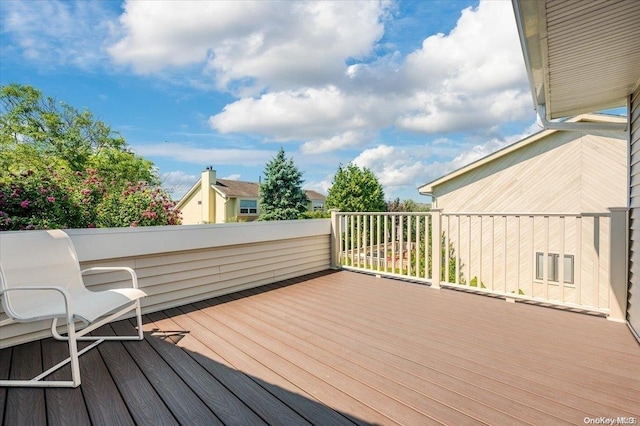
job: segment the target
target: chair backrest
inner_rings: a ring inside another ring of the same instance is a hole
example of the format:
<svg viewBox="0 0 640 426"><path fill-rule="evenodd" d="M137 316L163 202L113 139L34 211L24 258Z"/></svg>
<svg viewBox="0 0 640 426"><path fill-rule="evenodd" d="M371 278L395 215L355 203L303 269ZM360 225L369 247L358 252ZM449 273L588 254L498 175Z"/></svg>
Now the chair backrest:
<svg viewBox="0 0 640 426"><path fill-rule="evenodd" d="M65 288L71 291L84 287L76 251L68 235L60 230L39 231L0 232L0 289L36 286L57 286ZM5 292L2 297L3 308L8 315L15 318L23 318L25 314L49 303L53 300L62 300L60 294L55 292L21 291Z"/></svg>

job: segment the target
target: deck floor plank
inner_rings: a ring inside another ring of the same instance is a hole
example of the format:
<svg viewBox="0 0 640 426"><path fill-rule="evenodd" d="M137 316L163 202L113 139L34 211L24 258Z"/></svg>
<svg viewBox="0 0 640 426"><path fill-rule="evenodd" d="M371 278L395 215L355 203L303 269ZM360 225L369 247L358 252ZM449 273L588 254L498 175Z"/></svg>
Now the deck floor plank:
<svg viewBox="0 0 640 426"><path fill-rule="evenodd" d="M225 312L226 304L220 304L214 312L206 308L201 311L209 314L222 324L243 335L250 337L256 345L261 346L303 368L314 372L320 377L330 377L332 382L338 383L339 387L355 398L363 401L367 401L384 415L401 424L423 424L427 422L441 422L446 418L457 424L468 424L472 419L460 413L435 404L431 406L431 414L427 414L411 406L405 399L417 399L414 394L387 382L383 383L380 379L367 371L359 371L360 375L351 375L350 365L339 359L324 360L314 356L305 351L300 347L282 342L270 335L265 328L256 329L242 320L238 320ZM391 392L395 396L397 392L402 394L405 398L400 395L397 399L380 390L385 386L393 388Z"/></svg>
<svg viewBox="0 0 640 426"><path fill-rule="evenodd" d="M82 388L49 388L45 389L47 416L47 424L51 426L62 426L73 425L82 426L91 424L82 393ZM44 369L51 368L59 362L69 357L69 347L67 342L59 341L52 339L46 339L42 341L42 349L43 365ZM69 364L68 364L52 373L47 379L54 380L70 380L71 376L71 369ZM84 345L79 345L79 349L83 349ZM69 407L75 407L71 411Z"/></svg>
<svg viewBox="0 0 640 426"><path fill-rule="evenodd" d="M163 333L157 322L146 322L145 331L154 333L145 339L162 358L203 401L216 416L225 424L242 424L259 426L265 424L260 417L251 410L238 398L219 382L215 377L210 374L183 350L174 344L160 338L155 335L165 336L170 340L169 336L177 330L177 325L166 329L169 333ZM164 315L157 313L146 316L145 320L160 319Z"/></svg>
<svg viewBox="0 0 640 426"><path fill-rule="evenodd" d="M339 386L340 382L336 383L335 377L329 376L330 380L314 371L299 365L296 361L278 354L261 345L256 344L251 338L237 331L223 322L219 322L215 318L207 317L207 321L213 325L214 333L224 341L228 342L244 353L245 357L260 361L283 377L301 387L309 394L314 396L308 400L317 400L322 403L327 404L334 403L330 406L348 415L352 413L358 413L370 422L389 423L391 419L372 407L349 395ZM208 305L199 305L205 309ZM342 424L339 418L336 424ZM261 370L258 375L262 376Z"/></svg>
<svg viewBox="0 0 640 426"><path fill-rule="evenodd" d="M206 405L171 368L157 368L158 365L166 364L162 358L151 346L147 340L141 341L128 341L121 343L148 380L152 383L155 390L162 399L177 421L181 424L196 424L223 425L217 417ZM135 332L134 327L127 321L121 321L110 324L116 335L129 335Z"/></svg>
<svg viewBox="0 0 640 426"><path fill-rule="evenodd" d="M554 324L566 322L576 315L574 313L548 309L534 306L512 305L491 315L496 310L486 309L492 305L487 303L495 301L489 298L474 304L475 309L465 310L466 315L454 323L439 323L439 330L450 337L458 337L462 336L466 339L479 339L473 343L491 346L498 338L506 345L511 342L517 344L521 343L517 335L526 335L528 341L537 337L536 344L529 347L528 352L534 355L550 356L560 362L570 362L580 369L593 369L592 360L570 358L570 352L562 349L579 343L586 351L598 348L612 350L612 341L599 346L593 345L590 339L576 339L573 332L558 334L555 339L550 339L549 333L537 322L513 321L513 310L531 309L535 310L544 309L544 316L554 320ZM419 315L426 305L419 298L402 305L390 298L391 292L386 292L390 303L382 303L386 298L378 297L365 300L356 296L355 291L361 294L366 288L355 286L341 289L340 294L343 300L352 300L349 306L364 306L389 315L400 309L409 314L402 318L407 322L415 315ZM619 383L621 377L627 377L628 366L636 366L640 369L640 363L632 352L619 351L618 357L625 362L624 366L616 364L604 364L598 371L604 369L617 377L613 380ZM483 333L469 336L467 326L474 327L476 321L484 322ZM430 303L429 308L434 314L445 317L450 309ZM448 299L454 296L461 298L469 297L470 295L444 290ZM592 324L601 326L599 318L593 318ZM396 286L412 286L412 284L399 282ZM619 329L616 327L608 327L610 332ZM318 292L314 288L309 292Z"/></svg>
<svg viewBox="0 0 640 426"><path fill-rule="evenodd" d="M11 388L7 395L6 408L4 423L7 426L31 425L36 426L46 424L46 412L45 393L43 388ZM36 341L23 344L14 347L9 378L12 379L29 380L43 372L42 366L41 349L41 341Z"/></svg>
<svg viewBox="0 0 640 426"><path fill-rule="evenodd" d="M453 395L443 398L456 407L463 407L471 415L470 406L483 404L475 408L481 411L475 414L479 419L494 423L513 423L517 420L524 422L531 421L536 424L551 423L560 423L562 419L550 414L546 404L544 410L534 409L501 392L488 391L487 387L482 387L483 381L475 377L476 384L472 381L461 380L432 368L427 363L421 364L408 360L400 354L395 354L374 346L381 339L371 339L365 344L358 344L358 340L351 338L332 324L315 316L308 318L290 316L291 310L285 314L280 310L270 307L267 298L261 298L258 303L251 306L240 305L238 309L246 314L251 313L251 318L265 323L270 321L276 329L288 332L314 345L321 350L326 347L333 355L341 356L365 368L370 368L389 380L398 382L430 398L435 397L440 389ZM500 413L495 413L494 407L504 402L504 397L512 400L513 414L517 414L517 419L509 415L499 419ZM322 330L332 330L328 334ZM510 393L518 390L511 388Z"/></svg>
<svg viewBox="0 0 640 426"><path fill-rule="evenodd" d="M332 300L323 301L324 295L319 295L308 300L302 295L298 298L293 298L292 303L304 305L304 309L312 309L316 306L330 306L331 311L330 319L348 321L359 325L363 331L370 334L374 332L386 333L387 339L397 339L399 344L409 349L446 350L448 355L467 357L472 349L476 358L491 365L510 366L521 371L522 376L535 378L541 383L553 382L555 387L571 392L577 384L582 394L590 396L594 402L604 402L624 414L638 414L629 410L629 407L640 406L640 391L636 390L640 385L638 379L632 375L621 377L619 381L612 380L608 374L599 374L563 365L539 357L531 356L527 351L527 346L532 344L526 335L521 336L521 345L491 345L469 344L465 337L457 337L444 334L432 323L427 335L422 339L417 339L420 335L399 327L392 333L391 328L395 321L395 317L373 314L375 310L352 316L353 307L339 304L346 303ZM614 398L602 393L602 389L613 388L621 390ZM469 339L473 340L471 336L482 331L475 327L468 330ZM590 352L580 352L580 356L586 357L593 356ZM548 308L535 314L545 315ZM501 303L497 300L490 300L496 303ZM592 360L594 366L599 364ZM467 295L474 298L479 296ZM284 299L289 297L283 294ZM431 320L437 320L437 316ZM606 360L610 359L610 353Z"/></svg>
<svg viewBox="0 0 640 426"><path fill-rule="evenodd" d="M205 342L219 354L217 361L229 368L234 368L245 373L280 400L289 406L311 423L333 425L348 425L360 422L356 417L349 417L348 413L365 411L368 407L358 404L354 407L348 396L335 388L318 379L305 370L301 369L285 360L274 356L265 351L257 359L238 349L243 347L243 339L225 333L224 327L212 327L208 329L191 319L186 314L177 318L172 318L191 330L190 337L194 334L200 336L200 330L206 335ZM338 413L321 403L329 404L335 401L334 407L345 413ZM188 339L182 340L177 344L185 345ZM188 346L200 352L203 351L190 344ZM284 377L293 377L293 382L289 381ZM293 384L298 383L303 389ZM309 389L308 393L304 389Z"/></svg>
<svg viewBox="0 0 640 426"><path fill-rule="evenodd" d="M640 418L640 354L640 347L624 324L610 322L603 318L521 303L509 304L500 299L344 271L326 271L146 315L144 341L106 342L79 358L83 384L77 389L48 389L0 388L0 423L5 424L171 424L312 424L316 425L421 424L583 424L585 418ZM0 350L0 376L31 378L66 354L66 344L49 339ZM106 334L130 334L133 330L133 321L123 320L97 330ZM68 366L50 377L70 378Z"/></svg>
<svg viewBox="0 0 640 426"><path fill-rule="evenodd" d="M98 388L94 389L95 396L89 399L96 405L96 411L100 413L101 418L98 422L104 421L104 424L115 424L126 419L108 420L111 415L125 411L130 412L131 421L140 424L177 425L178 422L134 360L119 341L106 341L96 347L106 367L105 371L98 371L101 377L99 381L91 380L92 384L98 382L97 386L103 385L100 381L104 381L106 385L113 386L115 391L107 393ZM103 326L95 332L100 335L114 335L113 331L110 326ZM128 408L113 410L114 404L123 405ZM112 400L102 402L101 395L108 395ZM96 354L91 350L84 356ZM85 387L84 372L83 373L83 388ZM95 424L94 416L91 416Z"/></svg>
<svg viewBox="0 0 640 426"><path fill-rule="evenodd" d="M316 315L310 315L308 311L299 314L292 305L283 311L271 306L268 300L261 299L259 306L252 307L254 312L260 310L275 317L285 311L288 318L288 324L281 327L299 326L309 331L311 339L325 341L324 346L353 354L352 358L362 357L367 358L372 357L387 364L391 368L399 368L403 371L431 380L440 380L450 388L455 389L457 380L460 392L481 400L494 397L482 394L485 392L495 394L499 401L511 401L510 406L520 415L525 415L529 418L536 418L539 414L526 409L528 405L536 410L553 415L560 413L568 414L565 420L574 419L584 413L569 407L553 399L531 398L537 395L529 391L510 385L502 377L472 371L450 362L445 362L426 353L412 354L387 339L382 339L361 333L351 329L340 329L325 319ZM330 334L325 332L331 330Z"/></svg>
<svg viewBox="0 0 640 426"><path fill-rule="evenodd" d="M280 423L301 425L310 424L303 417L244 374L230 369L220 362L218 356L213 357L211 353L194 350L192 353L195 360L199 363L237 396L239 397L266 422L270 424L276 424ZM210 318L198 310L182 307L178 310L189 315L180 316L176 318L176 322L182 327L195 327L197 323L203 332L202 338L203 348L208 346L208 330L214 326ZM187 320L194 321L190 324ZM210 351L215 352L210 347Z"/></svg>
<svg viewBox="0 0 640 426"><path fill-rule="evenodd" d="M12 348L10 347L8 348L0 349L0 379L5 380L9 378L9 374L11 363L12 352ZM7 392L7 388L3 387L0 387L0 424L4 424L4 418L6 407Z"/></svg>

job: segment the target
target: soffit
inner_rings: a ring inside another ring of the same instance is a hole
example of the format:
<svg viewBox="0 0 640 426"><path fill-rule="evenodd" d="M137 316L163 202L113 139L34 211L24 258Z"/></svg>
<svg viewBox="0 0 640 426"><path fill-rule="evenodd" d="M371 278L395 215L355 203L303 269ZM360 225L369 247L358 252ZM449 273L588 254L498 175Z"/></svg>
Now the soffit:
<svg viewBox="0 0 640 426"><path fill-rule="evenodd" d="M534 98L537 104L546 104L547 118L552 119L626 105L626 99L638 83L640 76L640 2L633 0L543 0L539 1L525 0L515 0L516 14L520 11L518 24L525 51Z"/></svg>

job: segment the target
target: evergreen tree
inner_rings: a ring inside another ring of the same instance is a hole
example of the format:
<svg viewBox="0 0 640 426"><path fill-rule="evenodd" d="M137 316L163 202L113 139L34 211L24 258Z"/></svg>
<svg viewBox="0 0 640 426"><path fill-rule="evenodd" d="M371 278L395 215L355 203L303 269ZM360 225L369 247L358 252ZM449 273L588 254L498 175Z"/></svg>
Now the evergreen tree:
<svg viewBox="0 0 640 426"><path fill-rule="evenodd" d="M345 212L371 212L386 211L387 206L384 197L384 192L382 186L372 171L365 167L361 169L357 166L351 163L346 166L340 165L333 179L331 188L328 191L328 196L326 200L326 204L327 208L335 208Z"/></svg>
<svg viewBox="0 0 640 426"><path fill-rule="evenodd" d="M302 174L294 164L292 158L287 159L282 146L276 156L267 164L264 172L265 178L260 187L260 202L261 214L259 220L285 220L302 219L304 214L307 210L307 206L309 201L305 193L302 189Z"/></svg>

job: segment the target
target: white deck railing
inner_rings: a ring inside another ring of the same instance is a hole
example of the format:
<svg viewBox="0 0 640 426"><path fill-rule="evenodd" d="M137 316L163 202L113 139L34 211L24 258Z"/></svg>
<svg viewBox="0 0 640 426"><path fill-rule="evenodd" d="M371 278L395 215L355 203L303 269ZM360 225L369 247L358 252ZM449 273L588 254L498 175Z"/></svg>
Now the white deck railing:
<svg viewBox="0 0 640 426"><path fill-rule="evenodd" d="M605 213L566 214L562 213L446 213L436 210L426 213L333 213L334 263L341 268L428 282L434 287L447 286L500 295L510 300L524 299L603 313L617 320L623 320L626 303L623 299L625 279L617 270L626 264L626 209L613 209Z"/></svg>

